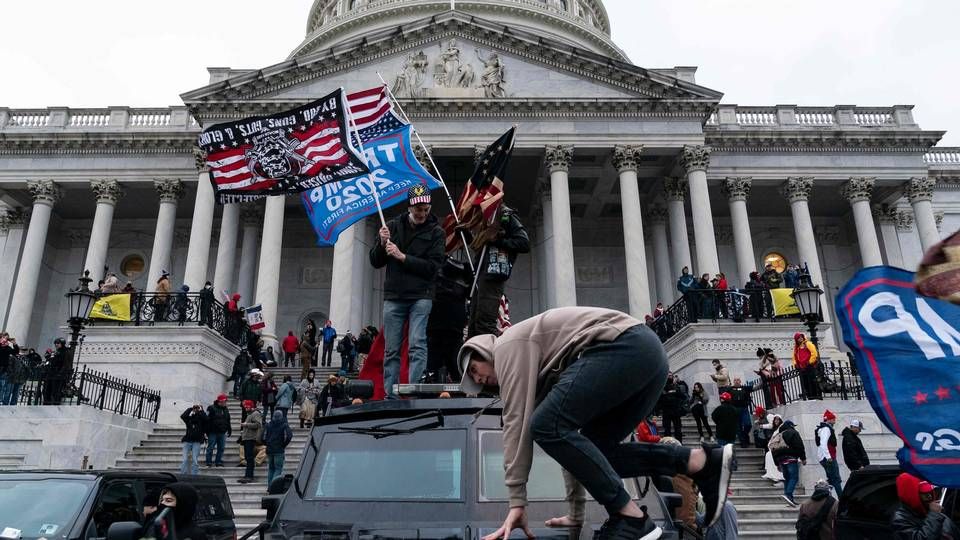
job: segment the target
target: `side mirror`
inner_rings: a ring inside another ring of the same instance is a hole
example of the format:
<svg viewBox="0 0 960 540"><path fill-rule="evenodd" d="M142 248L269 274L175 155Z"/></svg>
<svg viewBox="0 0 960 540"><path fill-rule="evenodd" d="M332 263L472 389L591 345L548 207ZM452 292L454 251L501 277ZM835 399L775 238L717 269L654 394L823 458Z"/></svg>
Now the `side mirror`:
<svg viewBox="0 0 960 540"><path fill-rule="evenodd" d="M268 495L261 498L261 509L267 510L266 517L266 521L272 522L274 519L278 510L282 495ZM107 540L113 540L112 538Z"/></svg>
<svg viewBox="0 0 960 540"><path fill-rule="evenodd" d="M116 522L111 524L107 532L107 540L139 540L143 535L143 528L138 522Z"/></svg>
<svg viewBox="0 0 960 540"><path fill-rule="evenodd" d="M294 479L292 474L286 474L282 476L275 478L268 487L268 495L283 495L288 491Z"/></svg>

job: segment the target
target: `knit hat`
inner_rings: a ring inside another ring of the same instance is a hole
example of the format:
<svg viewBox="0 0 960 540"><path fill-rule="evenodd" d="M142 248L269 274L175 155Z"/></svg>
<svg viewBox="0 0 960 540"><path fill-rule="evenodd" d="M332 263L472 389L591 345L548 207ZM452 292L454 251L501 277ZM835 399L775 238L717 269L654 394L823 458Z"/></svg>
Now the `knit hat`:
<svg viewBox="0 0 960 540"><path fill-rule="evenodd" d="M414 184L408 191L408 201L410 207L418 204L431 204L431 196L429 188L423 184Z"/></svg>
<svg viewBox="0 0 960 540"><path fill-rule="evenodd" d="M253 408L256 406L255 405L254 401L250 400L243 400L242 404L243 408Z"/></svg>
<svg viewBox="0 0 960 540"><path fill-rule="evenodd" d="M228 399L226 394L220 393L222 394L218 395L216 401L225 401Z"/></svg>
<svg viewBox="0 0 960 540"><path fill-rule="evenodd" d="M824 411L823 416L823 421L825 421L836 420L836 416L833 412L828 409Z"/></svg>
<svg viewBox="0 0 960 540"><path fill-rule="evenodd" d="M723 401L729 401L732 399L732 395L728 392L724 392L720 394L720 400Z"/></svg>
<svg viewBox="0 0 960 540"><path fill-rule="evenodd" d="M763 407L758 405L755 409L755 414L756 416L761 417L765 415L766 411Z"/></svg>

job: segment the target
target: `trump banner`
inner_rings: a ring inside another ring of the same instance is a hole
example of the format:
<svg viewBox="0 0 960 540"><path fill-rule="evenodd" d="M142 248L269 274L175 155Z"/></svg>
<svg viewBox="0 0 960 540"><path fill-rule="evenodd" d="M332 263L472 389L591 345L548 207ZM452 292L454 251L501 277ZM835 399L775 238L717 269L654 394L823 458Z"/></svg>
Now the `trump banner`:
<svg viewBox="0 0 960 540"><path fill-rule="evenodd" d="M250 330L255 331L262 330L265 326L265 322L263 317L262 304L258 304L256 305L245 308L245 314Z"/></svg>
<svg viewBox="0 0 960 540"><path fill-rule="evenodd" d="M417 160L411 145L411 126L408 125L384 135L373 138L365 144L365 161L370 170L370 174L324 185L302 193L301 198L312 226L317 235L319 246L333 246L341 232L359 220L377 212L374 189L378 192L380 204L385 208L406 201L407 189L416 184L425 184L432 190L442 186Z"/></svg>
<svg viewBox="0 0 960 540"><path fill-rule="evenodd" d="M835 307L845 341L852 351L871 406L885 425L904 442L897 454L902 468L939 486L960 488L960 350L960 306L938 299L917 295L913 273L892 267L872 267L861 270L838 294Z"/></svg>

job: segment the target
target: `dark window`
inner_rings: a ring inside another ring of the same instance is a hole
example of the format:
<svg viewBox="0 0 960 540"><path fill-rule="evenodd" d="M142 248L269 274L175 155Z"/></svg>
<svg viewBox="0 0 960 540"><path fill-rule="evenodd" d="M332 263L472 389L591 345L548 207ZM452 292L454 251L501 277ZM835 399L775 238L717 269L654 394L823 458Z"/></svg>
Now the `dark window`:
<svg viewBox="0 0 960 540"><path fill-rule="evenodd" d="M112 482L106 486L100 496L93 513L93 519L98 537L106 537L110 525L117 522L134 521L140 521L141 513L135 487L133 482Z"/></svg>
<svg viewBox="0 0 960 540"><path fill-rule="evenodd" d="M345 433L328 433L324 435L307 490L310 498L321 499L400 500L462 500L463 455L465 444L465 430L435 430L418 432L412 435L398 435L377 440L368 435Z"/></svg>
<svg viewBox="0 0 960 540"><path fill-rule="evenodd" d="M888 478L878 482L854 486L855 489L845 489L843 493L846 505L843 517L847 519L874 522L888 523L899 503L896 491L895 478Z"/></svg>

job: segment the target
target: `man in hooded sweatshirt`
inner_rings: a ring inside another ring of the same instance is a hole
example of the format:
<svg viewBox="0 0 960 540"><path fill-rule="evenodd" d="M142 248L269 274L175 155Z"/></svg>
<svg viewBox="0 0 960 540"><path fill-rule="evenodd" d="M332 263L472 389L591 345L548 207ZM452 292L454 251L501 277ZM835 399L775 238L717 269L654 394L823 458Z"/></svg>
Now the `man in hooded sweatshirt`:
<svg viewBox="0 0 960 540"><path fill-rule="evenodd" d="M900 503L893 515L890 525L895 539L912 540L939 540L949 538L955 539L960 538L960 530L952 520L944 514L941 506L936 497L934 486L928 482L907 473L901 473L896 480L897 492Z"/></svg>
<svg viewBox="0 0 960 540"><path fill-rule="evenodd" d="M198 460L201 448L206 439L205 432L207 417L201 405L196 404L182 412L181 419L186 427L184 436L182 438L182 460L180 471L183 474L191 474L195 475L199 474L199 464Z"/></svg>
<svg viewBox="0 0 960 540"><path fill-rule="evenodd" d="M803 333L798 332L794 336L795 345L793 353L793 365L800 373L800 380L804 399L809 400L818 399L822 399L817 380L817 368L816 364L819 359L819 354L817 348L811 341L807 340Z"/></svg>
<svg viewBox="0 0 960 540"><path fill-rule="evenodd" d="M563 467L570 514L547 521L548 526L580 526L584 521L585 488L611 515L599 532L599 539L624 538L647 540L660 537L662 531L626 492L621 478L682 474L691 477L704 495L708 525L716 521L726 499L732 460L732 445L709 449L697 449L624 441L634 428L651 413L667 379L668 365L664 350L655 333L640 321L618 311L589 307L567 307L550 310L514 325L498 337L488 333L470 338L461 349L458 360L463 372L462 389L468 396L498 389L503 405L504 469L510 509L501 528L484 539L506 538L518 527L531 537L526 514L528 478L532 463L534 441Z"/></svg>
<svg viewBox="0 0 960 540"><path fill-rule="evenodd" d="M291 441L293 436L292 431L288 424L286 415L279 410L273 413L271 421L267 423L263 437L268 458L267 488L269 488L273 480L283 474L283 469L285 461L285 449Z"/></svg>
<svg viewBox="0 0 960 540"><path fill-rule="evenodd" d="M207 540L207 533L193 522L199 498L197 490L187 483L176 482L167 485L161 490L160 499L160 504L157 510L157 515L165 509L170 508L173 512L176 536L177 540Z"/></svg>
<svg viewBox="0 0 960 540"><path fill-rule="evenodd" d="M444 261L445 234L436 216L431 213L431 196L429 188L423 184L416 184L408 190L408 211L396 217L380 229L369 254L370 262L374 268L386 268L384 283L383 319L385 344L384 357L384 388L388 399L397 399L393 385L400 383L401 349L405 324L408 332L409 382L418 382L426 369L428 354L426 329L434 298L437 275Z"/></svg>

